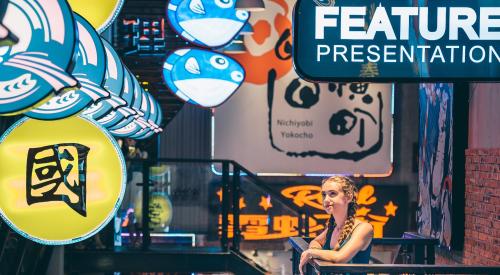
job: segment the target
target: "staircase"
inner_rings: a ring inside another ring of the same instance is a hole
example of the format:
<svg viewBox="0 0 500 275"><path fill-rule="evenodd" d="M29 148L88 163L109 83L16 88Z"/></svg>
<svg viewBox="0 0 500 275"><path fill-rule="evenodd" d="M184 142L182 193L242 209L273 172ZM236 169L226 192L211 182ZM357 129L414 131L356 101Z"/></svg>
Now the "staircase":
<svg viewBox="0 0 500 275"><path fill-rule="evenodd" d="M10 230L10 228L4 223L0 221L0 275L16 275L20 274L27 275L33 275L46 274L49 263L52 253L52 246L45 246L31 241Z"/></svg>
<svg viewBox="0 0 500 275"><path fill-rule="evenodd" d="M114 272L182 272L190 273L195 272L207 272L211 273L220 272L231 272L235 274L243 274L254 275L267 274L266 270L261 267L240 253L232 250L226 252L214 249L198 248L167 248L157 249L151 248L147 250L126 250L102 251L67 251L65 258L65 270L69 273Z"/></svg>

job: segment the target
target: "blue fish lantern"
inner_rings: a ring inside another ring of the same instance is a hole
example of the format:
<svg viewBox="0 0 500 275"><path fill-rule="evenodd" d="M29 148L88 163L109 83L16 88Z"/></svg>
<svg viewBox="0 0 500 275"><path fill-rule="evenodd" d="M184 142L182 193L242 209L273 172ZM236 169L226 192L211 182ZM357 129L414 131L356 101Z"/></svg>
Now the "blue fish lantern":
<svg viewBox="0 0 500 275"><path fill-rule="evenodd" d="M57 95L53 97L46 103L26 113L30 117L45 120L54 120L68 117L77 114L92 103L109 96L109 92L102 87L104 80L107 65L105 49L98 34L92 26L85 19L78 15L74 14L78 30L78 47L74 47L77 52L77 59L72 74L79 82L80 86L79 90L71 90L61 95Z"/></svg>
<svg viewBox="0 0 500 275"><path fill-rule="evenodd" d="M70 72L76 58L74 49L77 42L74 18L68 3L64 0L9 0L2 22L6 29L13 31L19 41L13 45L0 46L0 115L13 115L27 110L42 103L58 92L66 88L77 86L77 80L71 76Z"/></svg>
<svg viewBox="0 0 500 275"><path fill-rule="evenodd" d="M240 31L248 20L250 15L247 11L234 9L236 0L171 0L168 5L167 10L167 18L174 31L179 34L182 38L192 43L202 47L215 48L221 47L231 42Z"/></svg>
<svg viewBox="0 0 500 275"><path fill-rule="evenodd" d="M218 53L199 49L179 49L168 55L163 66L163 73L164 79L168 87L176 96L189 103L209 108L218 106L225 102L239 87L242 83L245 77L245 72L242 66L238 62L231 58Z"/></svg>
<svg viewBox="0 0 500 275"><path fill-rule="evenodd" d="M138 132L130 137L130 138L137 139L145 139L156 133L159 133L163 131L160 127L162 120L162 113L161 108L157 101L150 95L149 94L150 104L150 111L151 115L149 120L148 121L149 124L153 126L153 128L145 129L143 129Z"/></svg>
<svg viewBox="0 0 500 275"><path fill-rule="evenodd" d="M137 113L133 116L130 116L111 127L108 127L108 129L113 136L122 137L128 137L135 134L141 130L146 128L147 126L141 123L138 119L144 116L144 112L141 110L143 97L143 90L136 78L132 76L134 101L132 105L132 109Z"/></svg>
<svg viewBox="0 0 500 275"><path fill-rule="evenodd" d="M119 96L121 96L124 80L124 67L118 55L109 42L103 39L101 39L105 49L107 62L105 82L104 83L104 87L111 93L111 98L102 100L95 104L93 104L83 112L83 114L97 120L103 117L113 110L126 105L126 102Z"/></svg>
<svg viewBox="0 0 500 275"><path fill-rule="evenodd" d="M126 102L126 106L113 110L109 113L103 117L97 120L97 122L106 128L112 127L121 121L133 115L138 114L132 108L134 101L134 90L133 92L134 86L133 77L130 73L126 67L124 67L124 76L123 91L121 97Z"/></svg>

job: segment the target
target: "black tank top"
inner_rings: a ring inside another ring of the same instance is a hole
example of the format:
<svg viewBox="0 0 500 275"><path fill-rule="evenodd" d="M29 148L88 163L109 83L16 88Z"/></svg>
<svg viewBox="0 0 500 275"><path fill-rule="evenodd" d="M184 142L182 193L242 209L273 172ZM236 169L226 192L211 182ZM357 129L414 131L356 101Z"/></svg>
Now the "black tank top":
<svg viewBox="0 0 500 275"><path fill-rule="evenodd" d="M372 244L370 242L369 246L364 250L358 252L348 263L359 264L368 264L369 262L371 251ZM327 235L326 241L323 247L323 249L328 250L334 249L330 247L330 244L333 231ZM354 228L349 236L344 240L343 239L342 243L339 245L341 249L349 240L352 234L357 227L360 223L359 222Z"/></svg>

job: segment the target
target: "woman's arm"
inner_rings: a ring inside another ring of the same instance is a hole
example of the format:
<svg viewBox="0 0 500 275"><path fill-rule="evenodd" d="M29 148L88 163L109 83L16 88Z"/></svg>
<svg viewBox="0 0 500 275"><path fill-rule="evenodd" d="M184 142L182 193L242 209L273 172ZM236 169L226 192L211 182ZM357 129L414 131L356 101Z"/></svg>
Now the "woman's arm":
<svg viewBox="0 0 500 275"><path fill-rule="evenodd" d="M322 233L313 239L309 244L309 249L322 249L326 241L327 229L325 229Z"/></svg>
<svg viewBox="0 0 500 275"><path fill-rule="evenodd" d="M306 251L309 257L331 262L336 263L345 263L351 260L358 252L367 248L370 243L373 236L373 228L371 224L367 223L361 223L358 227L352 234L349 240L339 251L327 250L310 249Z"/></svg>

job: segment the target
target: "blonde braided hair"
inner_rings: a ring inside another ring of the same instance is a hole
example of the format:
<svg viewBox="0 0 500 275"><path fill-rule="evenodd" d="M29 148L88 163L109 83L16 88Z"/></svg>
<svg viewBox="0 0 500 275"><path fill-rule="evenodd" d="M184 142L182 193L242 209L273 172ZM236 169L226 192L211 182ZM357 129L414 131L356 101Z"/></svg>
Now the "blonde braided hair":
<svg viewBox="0 0 500 275"><path fill-rule="evenodd" d="M340 245L352 232L354 228L355 218L357 208L358 210L357 197L358 191L356 186L353 180L347 177L343 176L332 176L322 182L322 185L329 182L335 182L340 183L345 196L351 197L352 199L348 206L347 215L346 220L343 226L337 244L339 245L335 245L335 250L339 249ZM331 234L336 226L335 221L332 214L328 222L328 234Z"/></svg>

